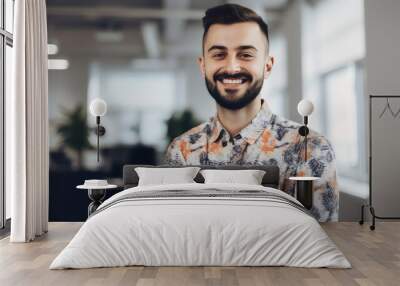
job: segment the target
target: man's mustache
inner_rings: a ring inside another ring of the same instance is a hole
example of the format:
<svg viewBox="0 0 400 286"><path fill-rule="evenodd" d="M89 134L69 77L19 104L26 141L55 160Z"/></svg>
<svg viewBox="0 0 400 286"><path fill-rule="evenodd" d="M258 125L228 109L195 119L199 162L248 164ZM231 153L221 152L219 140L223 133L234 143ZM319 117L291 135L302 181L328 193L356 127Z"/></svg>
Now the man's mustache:
<svg viewBox="0 0 400 286"><path fill-rule="evenodd" d="M224 73L219 73L214 75L213 77L214 81L222 81L225 79L243 79L247 81L252 81L252 77L250 74L243 72L231 74L223 72Z"/></svg>

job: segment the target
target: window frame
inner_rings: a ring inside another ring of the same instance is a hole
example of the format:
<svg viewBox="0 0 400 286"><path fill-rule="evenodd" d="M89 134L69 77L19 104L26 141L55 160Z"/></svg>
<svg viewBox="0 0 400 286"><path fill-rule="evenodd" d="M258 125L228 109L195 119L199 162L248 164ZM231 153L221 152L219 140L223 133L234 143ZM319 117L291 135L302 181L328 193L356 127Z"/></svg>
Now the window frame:
<svg viewBox="0 0 400 286"><path fill-rule="evenodd" d="M5 104L6 82L5 78L6 74L6 46L13 47L13 34L6 30L6 8L5 10L7 0L0 0L0 11L1 15L0 28L0 60L1 64L0 71L0 226L1 232L7 231L9 229L10 223L6 221L6 201L5 178L5 131L6 127L5 118ZM12 10L14 14L15 0L11 0L13 6Z"/></svg>
<svg viewBox="0 0 400 286"><path fill-rule="evenodd" d="M326 72L320 75L320 91L322 96L321 99L323 115L321 119L323 128L328 133L327 98L326 81L329 76L341 70L351 67L353 67L355 74L355 87L356 105L357 107L356 112L357 124L356 122L357 136L357 143L358 161L356 167L347 167L339 164L337 160L336 161L339 176L361 181L367 181L368 177L367 161L366 159L367 145L365 140L366 132L366 126L364 120L366 113L365 109L364 86L364 59L360 59L337 67Z"/></svg>

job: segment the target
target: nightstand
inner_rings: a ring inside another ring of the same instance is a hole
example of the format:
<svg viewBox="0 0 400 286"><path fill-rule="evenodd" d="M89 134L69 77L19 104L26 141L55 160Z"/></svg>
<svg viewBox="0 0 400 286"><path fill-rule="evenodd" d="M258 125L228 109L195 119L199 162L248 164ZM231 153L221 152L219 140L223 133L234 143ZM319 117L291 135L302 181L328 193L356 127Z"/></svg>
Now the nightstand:
<svg viewBox="0 0 400 286"><path fill-rule="evenodd" d="M96 211L103 201L106 195L106 191L109 189L113 189L119 187L116 185L111 185L106 182L108 181L102 180L85 180L85 184L84 185L80 185L75 188L80 189L86 189L88 192L88 197L90 198L91 202L88 207L88 217L94 212ZM95 184L91 184L90 181L95 181Z"/></svg>
<svg viewBox="0 0 400 286"><path fill-rule="evenodd" d="M288 179L295 181L296 181L296 199L301 202L304 206L306 208L309 210L312 208L313 204L313 181L317 180L320 178L318 177L291 177Z"/></svg>

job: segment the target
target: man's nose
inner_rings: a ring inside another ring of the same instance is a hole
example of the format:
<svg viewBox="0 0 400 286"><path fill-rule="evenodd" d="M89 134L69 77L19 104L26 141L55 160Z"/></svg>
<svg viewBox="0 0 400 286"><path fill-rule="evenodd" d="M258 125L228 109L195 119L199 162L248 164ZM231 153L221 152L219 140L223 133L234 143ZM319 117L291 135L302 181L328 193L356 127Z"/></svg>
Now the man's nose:
<svg viewBox="0 0 400 286"><path fill-rule="evenodd" d="M240 71L240 66L239 61L235 58L237 57L232 56L231 57L227 57L226 72L231 73L236 73Z"/></svg>

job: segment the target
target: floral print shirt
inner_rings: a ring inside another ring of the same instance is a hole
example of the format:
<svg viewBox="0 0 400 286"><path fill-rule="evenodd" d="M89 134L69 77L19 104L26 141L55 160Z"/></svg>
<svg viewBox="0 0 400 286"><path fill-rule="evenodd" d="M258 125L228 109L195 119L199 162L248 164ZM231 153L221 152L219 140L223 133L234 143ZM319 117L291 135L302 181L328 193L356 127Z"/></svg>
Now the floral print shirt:
<svg viewBox="0 0 400 286"><path fill-rule="evenodd" d="M311 130L307 138L307 162L304 162L305 148L304 138L298 132L300 124L290 121L272 113L264 101L262 107L251 123L234 136L230 136L215 115L208 121L186 132L173 140L166 151L166 163L173 165L277 165L280 170L280 176L279 189L294 196L295 182L287 178L294 176L313 176L321 178L313 182L313 207L310 212L320 221L338 221L338 210L339 194L336 177L335 156L331 145L325 137Z"/></svg>

